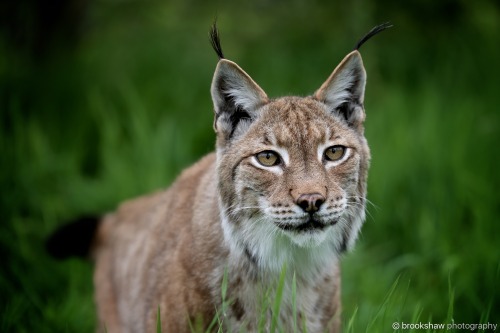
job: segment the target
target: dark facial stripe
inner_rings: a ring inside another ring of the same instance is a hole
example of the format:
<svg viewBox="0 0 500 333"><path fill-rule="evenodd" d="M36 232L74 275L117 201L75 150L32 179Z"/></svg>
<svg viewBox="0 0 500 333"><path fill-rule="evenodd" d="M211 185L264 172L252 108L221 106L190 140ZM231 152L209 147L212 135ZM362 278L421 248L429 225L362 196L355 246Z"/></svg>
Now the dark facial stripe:
<svg viewBox="0 0 500 333"><path fill-rule="evenodd" d="M347 250L347 245L349 237L349 232L347 231L348 232L343 232L342 242L340 246L339 253L345 253Z"/></svg>
<svg viewBox="0 0 500 333"><path fill-rule="evenodd" d="M245 246L244 252L246 256L253 265L257 265L258 262L254 255L253 255L248 247L249 246Z"/></svg>

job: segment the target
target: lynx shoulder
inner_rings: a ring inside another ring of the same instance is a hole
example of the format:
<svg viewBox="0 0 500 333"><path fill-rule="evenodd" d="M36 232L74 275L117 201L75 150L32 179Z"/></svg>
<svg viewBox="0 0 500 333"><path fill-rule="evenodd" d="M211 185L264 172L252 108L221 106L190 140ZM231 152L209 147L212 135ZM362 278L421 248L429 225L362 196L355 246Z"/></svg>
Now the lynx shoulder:
<svg viewBox="0 0 500 333"><path fill-rule="evenodd" d="M370 152L364 134L364 101L366 74L358 48L367 39L388 26L379 27L373 30L343 59L330 76L313 95L306 97L285 97L272 99L235 63L224 58L216 28L211 31L212 43L219 57L211 88L215 114L216 150L183 172L169 189L124 203L116 211L103 217L97 225L92 244L92 254L96 264L94 279L100 327L105 324L108 332L151 332L155 330L159 307L162 324L170 332L191 332L194 326L206 329L217 314L226 331L247 331L268 330L272 317L278 318L277 326L287 332L293 330L293 318L299 318L309 332L340 331L340 288L339 255L353 246L365 218L366 186ZM281 274L283 293L279 315L263 307L275 293ZM224 280L226 285L225 310L222 314L223 298L221 289Z"/></svg>

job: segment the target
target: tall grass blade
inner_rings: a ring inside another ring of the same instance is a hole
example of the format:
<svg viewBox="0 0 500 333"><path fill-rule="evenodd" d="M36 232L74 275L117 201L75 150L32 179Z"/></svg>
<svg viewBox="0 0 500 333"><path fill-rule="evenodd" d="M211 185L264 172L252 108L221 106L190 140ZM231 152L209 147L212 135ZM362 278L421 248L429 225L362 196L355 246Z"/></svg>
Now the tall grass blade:
<svg viewBox="0 0 500 333"><path fill-rule="evenodd" d="M293 333L298 332L297 320L297 316L296 291L296 276L295 272L294 272L292 280L292 297L293 317Z"/></svg>
<svg viewBox="0 0 500 333"><path fill-rule="evenodd" d="M224 320L226 317L228 307L230 302L227 298L228 282L228 267L226 266L224 270L224 272L221 287L221 295L222 299L221 312L222 316L219 316L219 331L221 330L224 324ZM231 331L231 327L229 327L225 328L229 331Z"/></svg>
<svg viewBox="0 0 500 333"><path fill-rule="evenodd" d="M219 312L217 310L216 313L214 316L214 317L210 323L206 331L208 332L212 332L216 324L220 322L219 316Z"/></svg>
<svg viewBox="0 0 500 333"><path fill-rule="evenodd" d="M410 288L411 283L411 279L409 279L408 282L407 287L404 293L402 304L399 308L399 312L398 319L401 319L402 317L403 311L405 308L406 303L408 296L408 295Z"/></svg>
<svg viewBox="0 0 500 333"><path fill-rule="evenodd" d="M228 269L226 265L224 272L221 284L221 308L216 310L215 316L207 327L206 332L213 332L215 325L218 324L217 332L224 332L224 320L228 306L229 306L230 301L227 300L228 280Z"/></svg>
<svg viewBox="0 0 500 333"><path fill-rule="evenodd" d="M275 332L277 327L278 321L280 314L280 310L283 293L284 285L285 285L286 269L286 265L284 265L281 271L279 281L276 292L273 308L271 322L270 332L273 333Z"/></svg>
<svg viewBox="0 0 500 333"><path fill-rule="evenodd" d="M269 290L266 290L261 300L260 299L261 305L260 303L261 309L258 325L258 332L264 332L265 330L267 319L267 314L270 308L269 299L270 299L269 294Z"/></svg>
<svg viewBox="0 0 500 333"><path fill-rule="evenodd" d="M349 320L346 331L345 332L347 333L354 332L354 321L356 317L358 311L358 307L356 306Z"/></svg>
<svg viewBox="0 0 500 333"><path fill-rule="evenodd" d="M161 333L162 331L161 321L160 312L160 306L158 306L157 313L157 330L156 328L157 333Z"/></svg>
<svg viewBox="0 0 500 333"><path fill-rule="evenodd" d="M451 274L449 274L448 277L448 286L449 300L447 316L447 323L450 323L454 321L453 317L454 309L454 289L452 288L451 279Z"/></svg>
<svg viewBox="0 0 500 333"><path fill-rule="evenodd" d="M391 288L388 293L385 297L383 302L379 308L377 312L373 318L370 322L367 327L366 332L373 332L372 327L382 314L385 316L387 309L389 301L394 293L399 283L400 278L400 274L392 285Z"/></svg>

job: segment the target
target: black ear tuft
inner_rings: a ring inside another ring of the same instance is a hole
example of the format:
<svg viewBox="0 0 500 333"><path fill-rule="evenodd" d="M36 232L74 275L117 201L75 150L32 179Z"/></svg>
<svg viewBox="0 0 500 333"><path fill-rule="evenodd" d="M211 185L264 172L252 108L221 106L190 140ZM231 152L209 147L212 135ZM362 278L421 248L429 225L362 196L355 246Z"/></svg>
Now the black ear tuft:
<svg viewBox="0 0 500 333"><path fill-rule="evenodd" d="M57 259L66 259L70 257L87 257L89 253L98 226L100 221L100 217L82 217L69 223L64 225L55 231L49 238L46 243L46 249L51 256Z"/></svg>
<svg viewBox="0 0 500 333"><path fill-rule="evenodd" d="M376 26L370 30L367 34L358 41L354 49L355 50L359 50L360 47L368 40L372 37L381 32L389 28L393 27L393 25L389 22L387 22Z"/></svg>
<svg viewBox="0 0 500 333"><path fill-rule="evenodd" d="M224 57L220 42L220 38L219 33L217 27L217 19L215 19L211 27L209 34L210 43L217 54L219 59L219 60L224 59Z"/></svg>

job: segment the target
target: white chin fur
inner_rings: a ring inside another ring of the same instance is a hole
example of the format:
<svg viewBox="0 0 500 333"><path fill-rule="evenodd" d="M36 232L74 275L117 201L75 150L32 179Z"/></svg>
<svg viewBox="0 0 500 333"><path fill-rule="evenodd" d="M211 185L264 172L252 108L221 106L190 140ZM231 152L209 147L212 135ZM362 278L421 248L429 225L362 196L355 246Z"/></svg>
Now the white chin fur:
<svg viewBox="0 0 500 333"><path fill-rule="evenodd" d="M305 232L300 233L296 232L292 232L282 231L285 235L289 237L292 242L300 247L307 248L313 248L321 245L327 238L327 233L331 230L321 230L323 231Z"/></svg>
<svg viewBox="0 0 500 333"><path fill-rule="evenodd" d="M244 256L249 256L245 252L249 252L261 270L279 273L284 265L292 269L304 277L311 276L325 269L330 269L331 265L335 263L339 255L338 251L341 247L343 226L339 225L332 226L320 232L308 233L293 233L284 231L275 226L271 221L265 218L250 219L236 223L230 220L225 214L221 214L222 224L225 240L230 249L233 259L239 260Z"/></svg>

